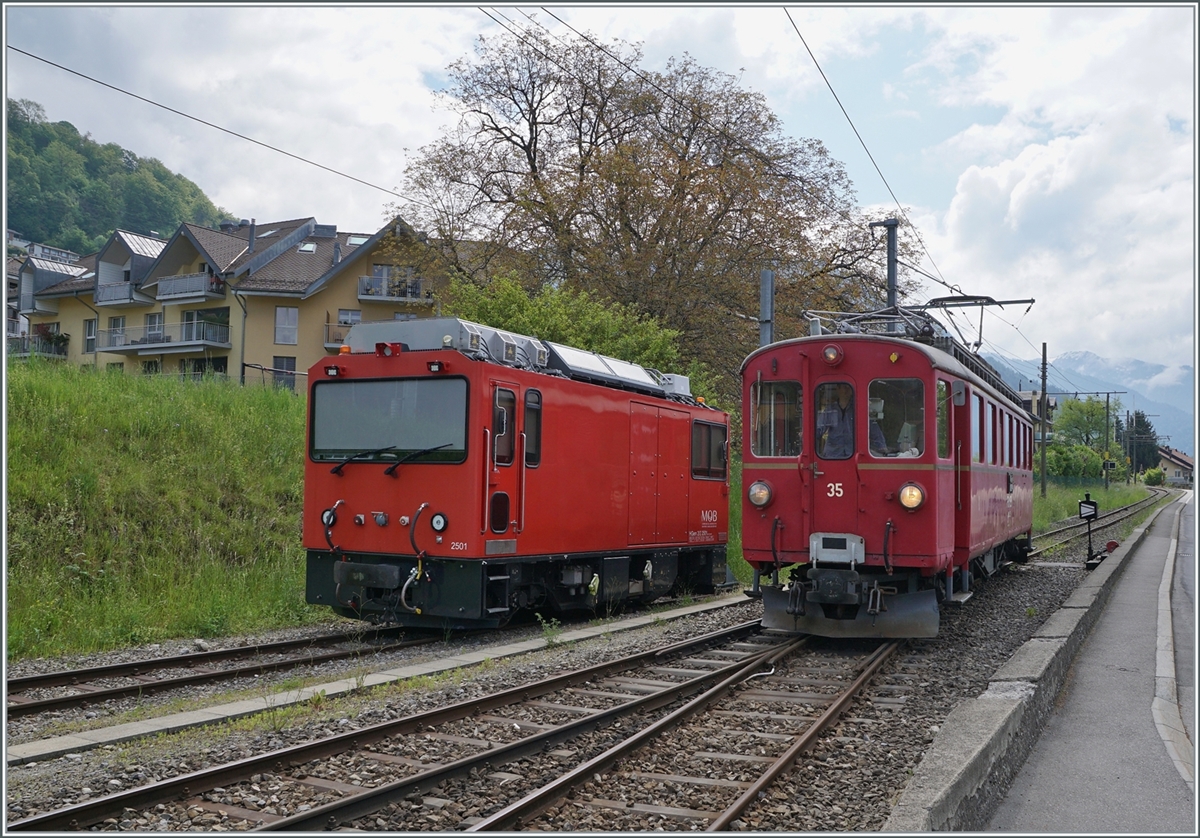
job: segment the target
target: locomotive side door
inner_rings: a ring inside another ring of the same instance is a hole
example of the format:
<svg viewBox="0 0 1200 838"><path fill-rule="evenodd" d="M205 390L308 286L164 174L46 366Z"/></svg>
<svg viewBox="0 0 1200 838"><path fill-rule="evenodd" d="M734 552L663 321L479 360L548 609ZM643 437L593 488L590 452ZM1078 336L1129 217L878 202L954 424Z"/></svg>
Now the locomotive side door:
<svg viewBox="0 0 1200 838"><path fill-rule="evenodd" d="M812 386L812 445L806 446L805 457L812 478L809 482L812 494L811 532L856 533L858 512L858 449L861 435L858 425L860 419L859 398L852 383L845 380L828 380Z"/></svg>
<svg viewBox="0 0 1200 838"><path fill-rule="evenodd" d="M493 380L491 384L491 411L487 462L486 501L481 531L484 535L486 555L505 555L517 552L516 539L523 524L522 515L523 509L521 493L524 488L522 478L524 458L519 409L521 391L519 386L508 382Z"/></svg>

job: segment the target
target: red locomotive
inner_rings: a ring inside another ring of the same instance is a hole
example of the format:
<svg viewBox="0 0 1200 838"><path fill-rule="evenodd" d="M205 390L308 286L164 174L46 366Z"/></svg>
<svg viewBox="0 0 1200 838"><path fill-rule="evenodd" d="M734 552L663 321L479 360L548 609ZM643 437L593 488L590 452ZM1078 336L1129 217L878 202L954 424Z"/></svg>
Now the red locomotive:
<svg viewBox="0 0 1200 838"><path fill-rule="evenodd" d="M648 601L673 591L709 592L726 579L725 550L728 529L727 416L690 396L686 377L663 375L623 361L449 317L355 325L342 352L310 368L303 535L307 556L306 600L350 617L429 628L502 626L521 610L553 612L616 607L627 601Z"/></svg>
<svg viewBox="0 0 1200 838"><path fill-rule="evenodd" d="M825 334L818 316L813 335L766 345L743 361L744 555L755 571L753 594L762 594L766 627L836 637L931 637L937 635L940 601L968 598L973 580L1028 555L1032 525L1032 423L1018 396L988 364L947 335L933 319L916 311L895 309L836 320ZM783 582L779 576L785 566L793 566Z"/></svg>

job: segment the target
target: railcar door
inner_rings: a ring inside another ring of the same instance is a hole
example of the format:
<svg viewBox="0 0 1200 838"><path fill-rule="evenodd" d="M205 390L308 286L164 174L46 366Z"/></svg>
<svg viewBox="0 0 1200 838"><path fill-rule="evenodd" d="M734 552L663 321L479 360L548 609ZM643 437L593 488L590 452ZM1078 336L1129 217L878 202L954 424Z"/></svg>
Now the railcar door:
<svg viewBox="0 0 1200 838"><path fill-rule="evenodd" d="M813 443L804 454L812 478L809 483L812 493L811 532L830 533L858 533L858 453L860 440L858 395L851 381L830 379L818 383L812 388L813 396ZM849 544L842 546L829 545L829 549L848 550Z"/></svg>
<svg viewBox="0 0 1200 838"><path fill-rule="evenodd" d="M494 380L491 383L491 420L489 428L485 511L481 524L485 542L485 555L509 555L517 552L517 537L523 525L524 456L519 406L522 388L512 383Z"/></svg>

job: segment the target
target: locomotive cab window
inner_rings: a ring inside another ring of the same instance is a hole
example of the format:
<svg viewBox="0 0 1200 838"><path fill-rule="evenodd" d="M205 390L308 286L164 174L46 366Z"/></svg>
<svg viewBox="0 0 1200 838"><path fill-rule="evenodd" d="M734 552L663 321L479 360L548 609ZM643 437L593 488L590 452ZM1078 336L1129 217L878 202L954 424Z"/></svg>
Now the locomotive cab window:
<svg viewBox="0 0 1200 838"><path fill-rule="evenodd" d="M317 383L312 392L310 457L316 461L367 461L394 463L402 459L410 463L460 463L466 458L467 382L461 378L422 378L418 379L329 380Z"/></svg>
<svg viewBox="0 0 1200 838"><path fill-rule="evenodd" d="M925 385L921 379L911 378L897 379L876 379L871 382L868 389L868 446L871 455L877 457L918 457L925 453Z"/></svg>
<svg viewBox="0 0 1200 838"><path fill-rule="evenodd" d="M833 382L819 385L816 389L816 453L820 458L832 460L848 459L855 452L855 420L854 387L848 382Z"/></svg>
<svg viewBox="0 0 1200 838"><path fill-rule="evenodd" d="M513 460L515 431L515 412L516 398L513 391L498 387L495 394L493 418L494 460L497 465L511 465Z"/></svg>
<svg viewBox="0 0 1200 838"><path fill-rule="evenodd" d="M727 472L726 451L727 429L723 426L700 422L694 422L692 428L692 477L725 480Z"/></svg>
<svg viewBox="0 0 1200 838"><path fill-rule="evenodd" d="M524 443L524 458L526 467L536 467L540 462L541 438L541 413L542 397L540 392L535 390L525 392L524 427L525 438Z"/></svg>
<svg viewBox="0 0 1200 838"><path fill-rule="evenodd" d="M751 452L755 457L797 457L802 451L802 388L798 381L755 381L751 386L752 425L751 436Z"/></svg>

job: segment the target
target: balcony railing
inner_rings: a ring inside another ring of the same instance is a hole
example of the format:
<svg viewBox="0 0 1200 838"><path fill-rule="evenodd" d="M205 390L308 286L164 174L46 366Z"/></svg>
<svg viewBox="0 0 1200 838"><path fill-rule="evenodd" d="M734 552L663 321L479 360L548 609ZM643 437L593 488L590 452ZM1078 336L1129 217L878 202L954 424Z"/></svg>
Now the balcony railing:
<svg viewBox="0 0 1200 838"><path fill-rule="evenodd" d="M166 348L176 351L186 351L195 345L213 346L220 348L230 348L229 325L203 322L185 322L153 326L127 327L120 329L100 329L97 336L97 349L101 351L134 353L152 349L160 351Z"/></svg>
<svg viewBox="0 0 1200 838"><path fill-rule="evenodd" d="M205 273L191 274L167 277L158 280L157 300L168 300L177 301L181 299L203 299L224 298L226 294L225 282L217 277L210 276Z"/></svg>
<svg viewBox="0 0 1200 838"><path fill-rule="evenodd" d="M433 304L433 289L425 288L425 280L413 280L368 276L359 276L358 297L360 301L398 302Z"/></svg>
<svg viewBox="0 0 1200 838"><path fill-rule="evenodd" d="M344 344L347 335L353 324L325 324L324 344L327 349L331 348L335 349Z"/></svg>
<svg viewBox="0 0 1200 838"><path fill-rule="evenodd" d="M149 302L149 298L137 292L132 283L120 282L119 283L101 284L97 285L94 294L94 300L97 305L145 304Z"/></svg>
<svg viewBox="0 0 1200 838"><path fill-rule="evenodd" d="M68 350L68 341L35 335L31 336L11 336L7 338L7 352L10 357L24 357L39 356L60 359L66 359Z"/></svg>

